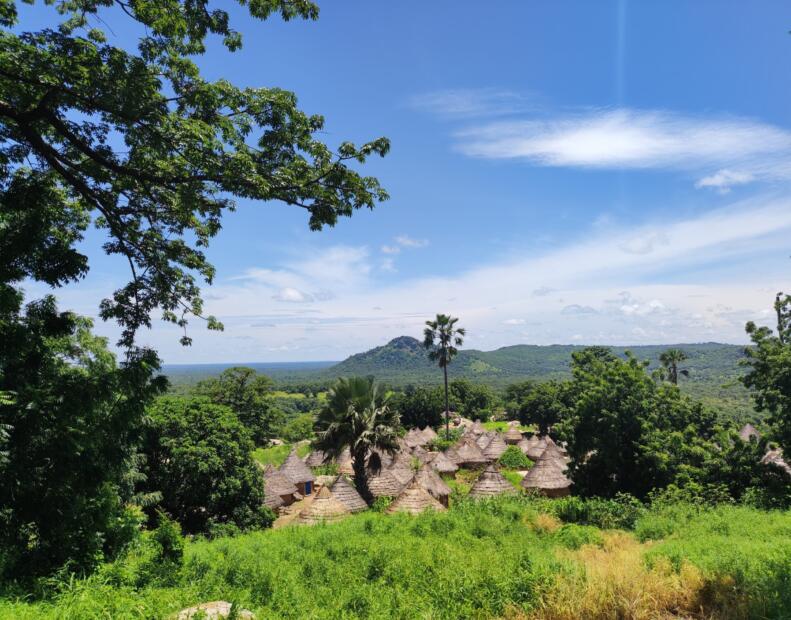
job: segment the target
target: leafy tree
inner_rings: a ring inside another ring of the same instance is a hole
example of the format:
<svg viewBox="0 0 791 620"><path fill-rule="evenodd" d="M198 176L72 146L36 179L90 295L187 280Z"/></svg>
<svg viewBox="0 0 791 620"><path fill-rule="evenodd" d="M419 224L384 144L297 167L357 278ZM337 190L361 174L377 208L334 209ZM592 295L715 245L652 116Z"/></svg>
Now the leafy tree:
<svg viewBox="0 0 791 620"><path fill-rule="evenodd" d="M242 35L232 28L227 11L206 0L141 0L113 3L106 0L66 0L57 3L62 22L32 33L19 24L15 0L0 1L0 213L3 219L3 260L27 276L57 285L82 277L88 271L88 259L77 245L91 223L108 234L103 250L129 264L131 280L101 303L100 317L115 320L124 328L120 344L131 347L138 329L150 325L151 314L161 308L163 319L186 328L189 316L204 314L197 279L211 283L215 273L203 250L220 228L223 215L234 208L234 198L281 202L306 210L311 230L318 230L363 207L370 208L388 196L374 178L360 176L348 163L362 163L371 155L385 155L390 145L384 137L359 146L343 141L335 152L316 137L323 130L324 118L299 111L295 94L276 88L238 88L224 80L204 80L194 59L204 53L207 35L218 35L230 53L242 47ZM317 19L318 7L308 0L239 0L253 18L263 20L277 12L285 19ZM142 32L136 51L109 42L107 33L90 24L104 23L102 13L112 9ZM212 317L206 317L209 328L220 329L222 325Z"/></svg>
<svg viewBox="0 0 791 620"><path fill-rule="evenodd" d="M525 380L507 385L505 389L505 405L508 412L514 417L518 417L518 413L520 408L520 404L535 387L537 382L531 380Z"/></svg>
<svg viewBox="0 0 791 620"><path fill-rule="evenodd" d="M391 406L400 413L401 424L409 428L417 427L422 428L428 426L436 427L442 422L442 411L444 407L444 396L441 388L433 388L408 386L404 392L395 394L390 401Z"/></svg>
<svg viewBox="0 0 791 620"><path fill-rule="evenodd" d="M746 330L755 346L745 349L747 372L743 379L744 385L751 390L757 410L770 413L768 421L773 430L773 434L786 454L791 454L791 297L778 292L775 302L775 309L777 318L776 333L767 327L758 327L752 322L747 323Z"/></svg>
<svg viewBox="0 0 791 620"><path fill-rule="evenodd" d="M526 425L531 424L537 425L541 435L549 434L550 429L567 416L573 396L571 386L568 382L554 381L547 381L542 383L535 384L522 398L518 403L517 415L521 423Z"/></svg>
<svg viewBox="0 0 791 620"><path fill-rule="evenodd" d="M169 396L158 399L149 409L151 421L144 442L144 449L147 459L147 479L143 485L144 490L161 492L162 498L159 507L178 521L187 533L208 533L228 526L242 530L269 526L274 518L272 512L263 505L264 493L263 479L251 456L253 445L248 432L231 409L202 397L186 398Z"/></svg>
<svg viewBox="0 0 791 620"><path fill-rule="evenodd" d="M532 461L516 446L510 445L503 453L499 459L499 463L504 467L508 469L526 469L533 465Z"/></svg>
<svg viewBox="0 0 791 620"><path fill-rule="evenodd" d="M293 443L304 440L313 438L314 416L311 414L302 414L292 419L282 426L279 432L280 437L286 442Z"/></svg>
<svg viewBox="0 0 791 620"><path fill-rule="evenodd" d="M398 429L400 425L399 415L389 404L390 395L370 377L340 378L328 392L325 404L319 412L315 427L317 435L314 446L331 457L337 458L348 446L352 457L356 489L369 505L374 501L368 486L368 471L375 473L382 467L378 451L383 451L392 454L398 449Z"/></svg>
<svg viewBox="0 0 791 620"><path fill-rule="evenodd" d="M689 371L685 369L679 369L679 364L687 359L686 353L680 349L672 348L665 351L660 355L659 360L669 381L675 385L678 384L679 375L689 376Z"/></svg>
<svg viewBox="0 0 791 620"><path fill-rule="evenodd" d="M250 432L253 440L257 445L262 445L275 436L278 429L283 421L283 414L275 405L272 396L273 381L268 377L257 373L254 369L247 367L234 367L225 370L217 377L199 382L195 390L196 394L206 396L215 403L230 407Z"/></svg>
<svg viewBox="0 0 791 620"><path fill-rule="evenodd" d="M612 496L621 491L643 499L654 488L662 488L684 477L688 479L700 476L703 463L710 451L716 449L710 440L714 433L713 416L681 394L676 386L656 384L646 372L647 364L629 356L624 360L596 351L583 350L572 355L574 405L567 419L561 423L561 434L568 442L568 448L572 461L569 471L580 494Z"/></svg>
<svg viewBox="0 0 791 620"><path fill-rule="evenodd" d="M458 353L458 347L463 345L463 338L466 334L465 329L455 327L459 319L443 314L437 314L434 321L426 321L426 327L424 331L424 346L428 351L429 359L437 363L442 370L444 375L446 440L449 438L449 410L448 367L452 360Z"/></svg>
<svg viewBox="0 0 791 620"><path fill-rule="evenodd" d="M474 383L466 379L457 379L449 383L450 397L451 401L456 403L461 414L469 418L486 420L490 418L498 401L497 397L490 387L486 385L478 383Z"/></svg>
<svg viewBox="0 0 791 620"><path fill-rule="evenodd" d="M0 578L47 575L62 568L74 572L88 571L105 557L112 557L135 533L136 518L127 503L133 500L131 485L145 407L165 387L164 377L151 378L159 366L156 357L149 352L130 351L120 367L108 349L105 339L92 335L90 320L58 311L53 297L48 297L10 313L8 302L0 328L0 393L0 420L7 433L3 448L7 455L0 469Z"/></svg>

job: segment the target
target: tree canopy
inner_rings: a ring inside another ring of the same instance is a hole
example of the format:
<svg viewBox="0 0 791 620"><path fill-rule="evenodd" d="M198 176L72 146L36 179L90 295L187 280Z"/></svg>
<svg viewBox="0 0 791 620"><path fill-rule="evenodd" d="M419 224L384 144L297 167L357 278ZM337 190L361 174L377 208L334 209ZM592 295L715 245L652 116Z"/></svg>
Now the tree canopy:
<svg viewBox="0 0 791 620"><path fill-rule="evenodd" d="M100 315L123 326L121 345L132 346L138 329L151 324L151 314L161 309L163 319L185 328L183 343L190 343L186 328L190 315L203 316L198 280L211 282L215 273L203 250L220 229L223 215L234 208L236 198L282 202L305 210L313 231L387 198L376 179L359 175L348 165L388 151L389 143L383 137L359 146L343 141L334 150L316 137L323 129L324 118L300 111L295 94L275 87L238 88L225 80L204 80L196 63L210 36L217 36L231 53L242 46L242 35L232 27L228 12L208 0L66 0L56 3L61 22L32 33L19 23L15 0L0 0L0 224L4 231L0 247L4 258L0 280L5 286L29 277L57 287L85 276L90 263L79 244L91 224L106 232L105 253L120 256L129 267L130 281L101 302ZM263 20L276 12L286 19L316 19L319 8L307 0L239 0L253 18ZM103 12L112 10L137 23L142 33L135 51L113 44L100 26ZM222 328L214 317L206 317L209 328Z"/></svg>

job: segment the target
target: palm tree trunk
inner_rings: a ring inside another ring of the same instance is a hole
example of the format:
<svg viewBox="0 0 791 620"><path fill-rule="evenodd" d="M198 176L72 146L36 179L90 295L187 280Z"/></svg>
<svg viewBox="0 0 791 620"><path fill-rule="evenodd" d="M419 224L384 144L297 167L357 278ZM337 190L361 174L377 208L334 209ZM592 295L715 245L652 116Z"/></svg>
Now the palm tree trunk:
<svg viewBox="0 0 791 620"><path fill-rule="evenodd" d="M352 462L354 473L354 480L356 489L363 499L369 506L373 503L374 499L368 486L366 463L366 455L363 451L352 453Z"/></svg>
<svg viewBox="0 0 791 620"><path fill-rule="evenodd" d="M446 440L449 441L450 439L449 426L449 405L448 384L447 365L443 366L444 376L445 403L445 411L446 433Z"/></svg>

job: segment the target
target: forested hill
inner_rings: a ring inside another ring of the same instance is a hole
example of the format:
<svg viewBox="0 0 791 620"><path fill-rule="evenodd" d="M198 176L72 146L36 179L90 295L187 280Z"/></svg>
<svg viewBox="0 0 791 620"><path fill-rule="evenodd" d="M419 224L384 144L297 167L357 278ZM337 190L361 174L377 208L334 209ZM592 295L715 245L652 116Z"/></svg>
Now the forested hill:
<svg viewBox="0 0 791 620"><path fill-rule="evenodd" d="M567 377L572 353L585 347L572 345L514 345L486 352L472 349L462 350L452 364L451 374L455 377L462 377L483 382L505 383L525 378L542 379ZM331 377L356 374L363 375L370 374L387 383L438 383L442 374L428 358L420 342L414 338L402 336L382 346L352 356L341 362L321 371L322 376ZM611 347L619 356L630 350L637 358L649 360L652 367L657 367L659 355L669 348L681 348L690 358L681 366L689 370L689 382L731 382L742 373L738 362L743 356L743 346L714 343L650 345L626 347Z"/></svg>

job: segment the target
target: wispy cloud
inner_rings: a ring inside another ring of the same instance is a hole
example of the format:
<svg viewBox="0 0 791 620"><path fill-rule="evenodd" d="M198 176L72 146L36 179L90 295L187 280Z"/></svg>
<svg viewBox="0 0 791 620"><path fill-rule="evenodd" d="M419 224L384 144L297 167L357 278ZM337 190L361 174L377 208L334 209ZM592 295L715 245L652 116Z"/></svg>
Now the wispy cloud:
<svg viewBox="0 0 791 620"><path fill-rule="evenodd" d="M531 108L530 101L522 95L508 90L487 88L482 89L454 89L442 90L419 94L410 98L408 102L411 107L427 111L438 116L449 118L465 118L487 116L499 116L524 112Z"/></svg>
<svg viewBox="0 0 791 620"><path fill-rule="evenodd" d="M395 238L396 243L400 246L407 248L419 248L426 247L429 243L427 239L418 239L412 238L407 235L400 235Z"/></svg>
<svg viewBox="0 0 791 620"><path fill-rule="evenodd" d="M688 171L698 177L697 187L713 187L719 191L760 178L775 179L791 179L791 132L772 125L749 119L735 117L703 118L664 111L621 109L599 109L549 119L490 122L472 126L456 132L457 148L467 156L494 159L520 159L542 166L617 169L668 169Z"/></svg>

